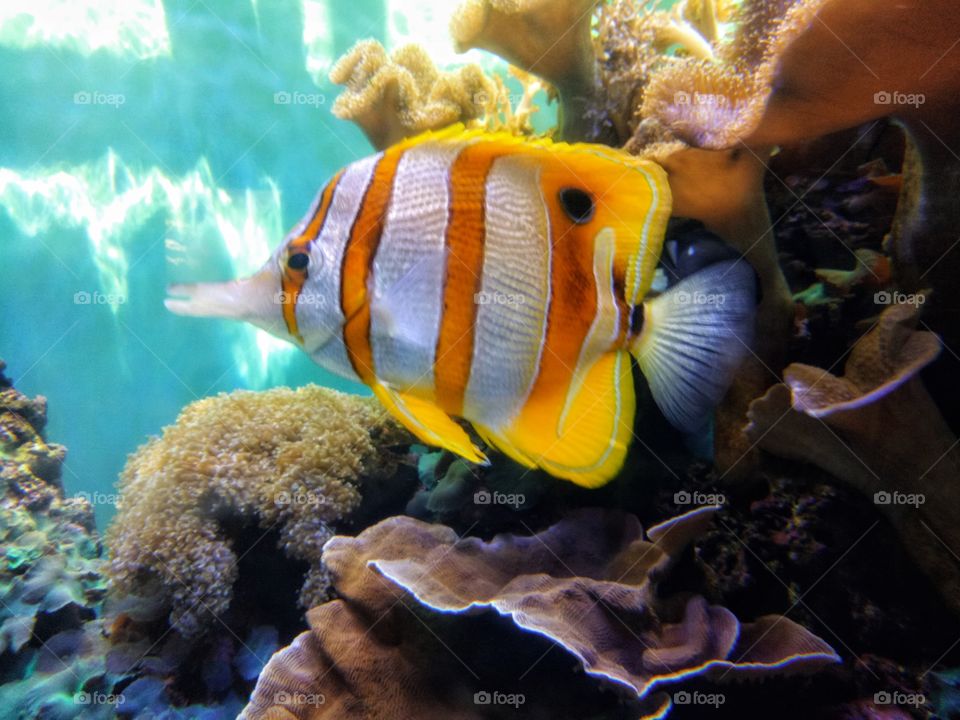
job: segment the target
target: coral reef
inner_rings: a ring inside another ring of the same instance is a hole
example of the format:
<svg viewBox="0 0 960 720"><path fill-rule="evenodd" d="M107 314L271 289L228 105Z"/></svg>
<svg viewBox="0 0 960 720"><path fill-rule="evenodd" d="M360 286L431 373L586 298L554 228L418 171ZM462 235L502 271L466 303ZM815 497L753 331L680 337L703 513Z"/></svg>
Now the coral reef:
<svg viewBox="0 0 960 720"><path fill-rule="evenodd" d="M381 150L403 139L427 130L437 130L459 122L474 120L483 115L490 100L503 94L495 81L490 78L476 65L467 65L453 72L441 72L419 45L404 45L389 55L380 43L374 40L359 41L330 71L330 81L348 88L337 98L332 112L342 119L352 120L359 125L375 148Z"/></svg>
<svg viewBox="0 0 960 720"><path fill-rule="evenodd" d="M300 597L306 608L325 600L328 583L319 555L324 542L359 509L364 483L376 483L395 474L398 457L392 454L391 444L409 441L373 401L309 386L296 390L278 389L262 393L242 392L201 400L187 407L173 426L138 450L130 459L120 481L123 504L108 532L110 555L109 573L117 593L140 593L151 586L169 602L171 624L185 635L197 635L229 607L238 575L238 556L228 526L261 527L257 540L272 529L279 533L279 547L286 557L308 564Z"/></svg>
<svg viewBox="0 0 960 720"><path fill-rule="evenodd" d="M566 140L583 140L588 133L586 111L593 104L600 90L591 32L592 15L598 0L466 0L457 9L451 21L451 33L459 52L472 48L483 48L502 57L512 64L541 78L552 85L560 99L560 136Z"/></svg>
<svg viewBox="0 0 960 720"><path fill-rule="evenodd" d="M704 507L649 529L646 540L637 519L619 512L582 511L533 536L499 535L487 543L475 538L459 539L451 529L402 517L388 519L353 538L338 537L328 543L324 556L342 598L314 609L308 614L311 628L267 665L243 717L247 720L291 713L299 717L380 717L401 711L406 717L432 717L437 711L468 719L479 715L466 699L489 681L488 669L466 656L459 661L470 672L458 680L458 691L422 692L437 685L431 663L415 662L422 651L423 627L431 632L463 614L467 619L489 609L540 641L545 637L578 659L587 675L611 683L649 713L665 713L672 701L662 688L704 674L754 677L815 668L839 659L827 644L787 618L768 616L743 625L728 611L693 595L659 596L655 588L691 541L704 532L716 508ZM538 712L553 717L574 717L552 695L536 698Z"/></svg>
<svg viewBox="0 0 960 720"><path fill-rule="evenodd" d="M900 532L909 551L940 588L945 601L960 611L960 564L950 549L960 544L953 511L957 504L955 479L960 475L960 453L957 441L924 386L918 373L938 356L942 344L934 333L914 330L919 313L916 305L892 305L884 311L875 327L863 336L850 353L843 378L807 365L791 364L784 372L784 384L776 385L751 405L747 433L761 447L777 455L813 463L872 498Z"/></svg>
<svg viewBox="0 0 960 720"><path fill-rule="evenodd" d="M0 542L4 548L0 563L0 653L17 654L29 644L38 644L60 630L77 628L84 619L92 618L106 591L106 581L101 573L101 545L95 530L92 509L89 503L79 498L65 499L59 479L66 448L45 442L42 432L47 420L45 398L30 399L18 392L3 374L4 363L0 360L0 477L5 485L0 507Z"/></svg>

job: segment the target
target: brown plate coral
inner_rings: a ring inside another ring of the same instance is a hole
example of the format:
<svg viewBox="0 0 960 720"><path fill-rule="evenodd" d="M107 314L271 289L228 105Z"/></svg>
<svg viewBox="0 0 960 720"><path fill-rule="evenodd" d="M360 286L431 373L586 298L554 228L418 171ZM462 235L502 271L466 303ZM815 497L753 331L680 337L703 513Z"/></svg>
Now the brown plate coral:
<svg viewBox="0 0 960 720"><path fill-rule="evenodd" d="M424 641L443 638L463 615L464 631L471 629L466 618L492 612L507 619L533 643L545 638L577 659L587 676L620 689L645 717L665 712L673 702L663 690L690 677L708 675L729 679L814 669L839 659L829 645L789 619L771 615L743 625L728 610L686 593L664 598L655 590L683 549L706 528L715 509L706 506L649 529L646 536L635 517L616 512L582 511L533 536L499 535L487 543L475 538L460 538L449 528L404 517L390 518L352 538L336 537L327 544L323 555L341 599L316 608L309 613L311 629L274 657L265 669L243 718L406 717L487 717L485 687L503 687L468 651L453 654L444 691L437 691L436 661L423 662ZM509 691L524 698L526 716L578 717L557 701L558 695L522 681L535 667L521 668Z"/></svg>

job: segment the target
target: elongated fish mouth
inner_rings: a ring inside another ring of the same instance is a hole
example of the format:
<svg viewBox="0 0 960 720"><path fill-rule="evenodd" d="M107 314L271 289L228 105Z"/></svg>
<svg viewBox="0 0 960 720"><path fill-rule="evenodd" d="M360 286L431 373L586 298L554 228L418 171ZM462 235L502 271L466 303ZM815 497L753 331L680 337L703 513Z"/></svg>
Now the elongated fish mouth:
<svg viewBox="0 0 960 720"><path fill-rule="evenodd" d="M282 320L281 309L280 283L276 272L265 268L248 278L219 283L176 284L168 287L168 296L164 302L167 309L176 314L185 316L225 318L248 321L261 326L268 325L272 327Z"/></svg>

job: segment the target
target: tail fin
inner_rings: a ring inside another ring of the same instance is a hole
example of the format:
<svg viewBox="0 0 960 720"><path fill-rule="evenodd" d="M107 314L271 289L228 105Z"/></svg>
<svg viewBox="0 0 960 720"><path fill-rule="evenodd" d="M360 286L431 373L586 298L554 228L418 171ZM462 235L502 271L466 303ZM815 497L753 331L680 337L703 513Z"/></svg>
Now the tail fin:
<svg viewBox="0 0 960 720"><path fill-rule="evenodd" d="M697 429L703 424L709 412L723 397L739 364L749 352L752 343L756 302L756 280L754 270L744 259L714 264L684 279L664 293L644 303L644 326L630 349L648 382L655 401L668 420L679 429L690 431Z"/></svg>

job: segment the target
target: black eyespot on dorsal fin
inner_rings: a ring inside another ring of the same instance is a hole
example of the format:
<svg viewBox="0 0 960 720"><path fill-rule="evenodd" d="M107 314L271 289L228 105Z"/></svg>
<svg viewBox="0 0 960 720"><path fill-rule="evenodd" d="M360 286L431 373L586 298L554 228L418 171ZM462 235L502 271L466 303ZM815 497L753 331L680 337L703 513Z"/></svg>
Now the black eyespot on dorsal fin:
<svg viewBox="0 0 960 720"><path fill-rule="evenodd" d="M559 196L559 200L562 208L569 218L576 224L588 224L595 214L595 203L593 197L587 192L579 188L571 187L560 189Z"/></svg>

